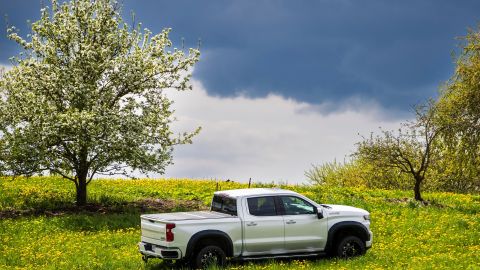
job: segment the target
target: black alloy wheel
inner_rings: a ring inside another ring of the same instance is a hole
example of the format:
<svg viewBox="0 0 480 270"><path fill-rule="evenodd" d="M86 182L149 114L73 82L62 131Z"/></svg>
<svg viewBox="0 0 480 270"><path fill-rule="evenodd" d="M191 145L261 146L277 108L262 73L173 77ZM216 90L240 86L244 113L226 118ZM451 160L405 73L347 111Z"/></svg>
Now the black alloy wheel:
<svg viewBox="0 0 480 270"><path fill-rule="evenodd" d="M338 257L347 259L350 258L364 254L366 249L365 247L365 243L359 238L355 236L345 236L340 242L337 247L337 255Z"/></svg>
<svg viewBox="0 0 480 270"><path fill-rule="evenodd" d="M194 265L196 269L205 269L209 267L214 265L222 267L225 264L226 258L225 252L220 248L216 246L212 245L211 246L207 246L202 248L197 254L195 260Z"/></svg>

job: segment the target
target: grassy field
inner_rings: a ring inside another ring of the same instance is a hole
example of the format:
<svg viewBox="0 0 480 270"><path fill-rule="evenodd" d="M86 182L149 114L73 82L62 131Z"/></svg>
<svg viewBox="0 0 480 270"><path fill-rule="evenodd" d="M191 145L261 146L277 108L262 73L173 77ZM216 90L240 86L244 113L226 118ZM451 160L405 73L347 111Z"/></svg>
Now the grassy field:
<svg viewBox="0 0 480 270"><path fill-rule="evenodd" d="M80 213L73 212L74 185L69 181L48 177L36 177L28 179L0 179L0 269L169 269L168 265L156 259L144 264L136 246L140 238L139 217L140 212L169 211L200 209L208 205L211 194L216 188L216 182L184 179L172 180L94 180L89 186L89 199L92 203ZM427 193L423 196L430 202L426 207L410 200L411 192L399 191L371 190L356 188L335 188L300 186L289 187L321 203L347 204L363 208L371 212L374 244L365 256L350 260L323 259L311 260L271 261L228 265L230 269L440 269L480 269L480 196L448 193ZM220 189L246 187L242 184L220 182Z"/></svg>

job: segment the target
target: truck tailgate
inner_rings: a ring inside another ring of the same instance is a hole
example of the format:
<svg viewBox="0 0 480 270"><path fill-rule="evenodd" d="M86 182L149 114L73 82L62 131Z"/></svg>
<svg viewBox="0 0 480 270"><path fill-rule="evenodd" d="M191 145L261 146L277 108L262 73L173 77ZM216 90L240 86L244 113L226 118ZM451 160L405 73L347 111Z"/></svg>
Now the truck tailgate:
<svg viewBox="0 0 480 270"><path fill-rule="evenodd" d="M162 222L157 222L154 220L149 219L142 217L141 219L141 223L142 237L150 238L151 239L156 240L155 243L158 244L164 244L165 240L165 237L166 223Z"/></svg>
<svg viewBox="0 0 480 270"><path fill-rule="evenodd" d="M199 221L209 219L215 219L232 218L232 215L217 212L209 211L196 211L194 212L181 212L173 213L151 214L147 214L141 215L141 225L142 241L166 247L170 246L173 242L166 242L166 225L169 223L173 223L192 220L193 221ZM173 231L174 232L178 229L174 228Z"/></svg>

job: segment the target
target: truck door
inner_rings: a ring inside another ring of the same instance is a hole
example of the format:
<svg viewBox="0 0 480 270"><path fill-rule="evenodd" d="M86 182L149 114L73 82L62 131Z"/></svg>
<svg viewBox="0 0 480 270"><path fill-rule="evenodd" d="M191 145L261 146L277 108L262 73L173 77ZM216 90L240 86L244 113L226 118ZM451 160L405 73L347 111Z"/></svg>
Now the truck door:
<svg viewBox="0 0 480 270"><path fill-rule="evenodd" d="M315 209L315 206L301 198L294 196L280 196L280 204L284 213L285 235L285 247L288 252L310 252L323 250L327 239L327 228L326 219L318 219Z"/></svg>
<svg viewBox="0 0 480 270"><path fill-rule="evenodd" d="M245 250L244 255L278 254L285 252L284 245L284 225L283 218L276 209L274 196L262 196L258 197L246 198L247 209L243 221Z"/></svg>

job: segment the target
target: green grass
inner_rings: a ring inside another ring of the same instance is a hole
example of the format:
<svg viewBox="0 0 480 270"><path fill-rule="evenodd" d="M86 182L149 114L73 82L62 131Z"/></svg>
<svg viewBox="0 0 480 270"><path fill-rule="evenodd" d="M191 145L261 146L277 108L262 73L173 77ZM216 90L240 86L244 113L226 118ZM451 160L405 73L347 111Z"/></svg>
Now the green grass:
<svg viewBox="0 0 480 270"><path fill-rule="evenodd" d="M480 196L448 193L425 193L424 197L431 203L427 207L408 199L412 193L403 191L371 190L360 188L339 188L291 186L291 188L319 202L351 205L364 208L371 212L374 244L365 256L350 260L323 259L313 260L269 261L229 265L231 269L426 269L480 269ZM169 267L160 260L155 259L144 265L136 246L140 236L139 220L140 210L133 208L122 208L114 213L95 213L84 211L77 213L55 211L73 204L74 188L72 183L58 178L37 177L29 179L19 178L13 181L9 179L0 179L0 212L16 210L42 210L52 214L30 215L14 218L4 218L0 220L0 269L160 269ZM179 203L185 200L194 200L206 205L217 185L214 181L184 180L95 180L89 187L89 199L97 204L110 205L156 198L172 200ZM246 187L242 184L221 182L221 189Z"/></svg>

